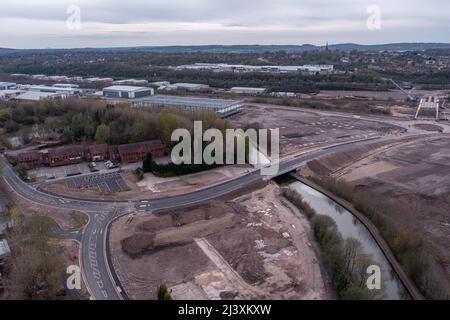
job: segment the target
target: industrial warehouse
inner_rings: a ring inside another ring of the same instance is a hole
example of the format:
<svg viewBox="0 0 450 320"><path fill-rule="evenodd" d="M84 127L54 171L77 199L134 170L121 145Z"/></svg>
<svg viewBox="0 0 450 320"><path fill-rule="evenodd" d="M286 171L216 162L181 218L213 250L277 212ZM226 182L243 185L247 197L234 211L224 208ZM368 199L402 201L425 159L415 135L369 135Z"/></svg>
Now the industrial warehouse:
<svg viewBox="0 0 450 320"><path fill-rule="evenodd" d="M167 107L178 108L193 111L212 111L217 113L221 117L226 117L236 113L242 110L244 102L241 100L215 99L182 96L156 95L142 98L129 101L133 107Z"/></svg>
<svg viewBox="0 0 450 320"><path fill-rule="evenodd" d="M157 95L153 95L153 89L146 87L122 86L112 86L103 89L103 96L108 99L126 99L132 107L161 107L178 108L193 111L211 111L215 112L221 117L226 117L236 113L242 110L244 101L240 100L218 99L204 98L185 96Z"/></svg>

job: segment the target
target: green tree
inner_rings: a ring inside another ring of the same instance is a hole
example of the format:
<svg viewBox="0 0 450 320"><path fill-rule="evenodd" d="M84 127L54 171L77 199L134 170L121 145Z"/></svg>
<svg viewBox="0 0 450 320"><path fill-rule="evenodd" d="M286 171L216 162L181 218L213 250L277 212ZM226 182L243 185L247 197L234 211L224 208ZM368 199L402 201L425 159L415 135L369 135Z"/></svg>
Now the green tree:
<svg viewBox="0 0 450 320"><path fill-rule="evenodd" d="M95 140L99 143L106 143L109 141L110 137L110 128L106 124L102 124L98 126L95 135Z"/></svg>
<svg viewBox="0 0 450 320"><path fill-rule="evenodd" d="M157 292L157 299L160 300L172 300L172 298L170 293L168 290L167 285L163 284L162 284L158 287Z"/></svg>
<svg viewBox="0 0 450 320"><path fill-rule="evenodd" d="M153 161L152 156L150 152L149 151L143 161L143 171L146 172L152 172L152 163Z"/></svg>

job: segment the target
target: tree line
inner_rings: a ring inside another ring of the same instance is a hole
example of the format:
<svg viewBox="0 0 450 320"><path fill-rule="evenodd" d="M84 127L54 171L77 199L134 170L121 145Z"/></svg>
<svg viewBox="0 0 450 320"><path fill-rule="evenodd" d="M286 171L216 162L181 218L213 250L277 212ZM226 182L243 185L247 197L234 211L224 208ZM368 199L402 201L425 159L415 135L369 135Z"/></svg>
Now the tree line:
<svg viewBox="0 0 450 320"><path fill-rule="evenodd" d="M284 187L282 190L282 195L296 206L308 218L315 237L321 249L322 260L326 268L332 279L336 292L338 298L354 300L359 299L379 299L383 297L383 292L378 290L369 290L366 285L367 277L367 267L374 264L373 258L362 253L361 243L357 239L351 238L343 239L334 220L327 216L318 214L307 202L303 200L302 196L293 189Z"/></svg>
<svg viewBox="0 0 450 320"><path fill-rule="evenodd" d="M47 140L60 139L64 144L90 142L114 144L122 144L140 142L148 140L159 139L170 148L172 144L170 140L173 130L180 128L192 130L194 120L199 120L203 122L203 129L214 128L221 130L231 127L229 122L219 117L215 112L187 112L179 109L131 108L126 104L111 105L98 99L65 98L67 99L45 99L38 102L5 102L0 105L0 126L6 133L14 133L20 130L29 130L34 127L45 133Z"/></svg>

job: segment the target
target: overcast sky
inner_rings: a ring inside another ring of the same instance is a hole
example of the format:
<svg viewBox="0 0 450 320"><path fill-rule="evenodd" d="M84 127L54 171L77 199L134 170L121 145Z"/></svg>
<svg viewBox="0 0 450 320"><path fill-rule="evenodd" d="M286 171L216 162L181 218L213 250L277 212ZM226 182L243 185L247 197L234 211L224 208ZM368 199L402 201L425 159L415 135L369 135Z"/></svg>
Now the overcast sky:
<svg viewBox="0 0 450 320"><path fill-rule="evenodd" d="M0 47L21 48L50 48L93 47L158 45L249 44L316 44L352 42L366 44L398 42L450 42L450 0L259 0L54 0L0 0ZM377 5L381 10L381 29L374 28L374 20L370 19L372 28L366 27L369 16L367 9L372 5ZM77 23L77 8L80 9L80 29Z"/></svg>

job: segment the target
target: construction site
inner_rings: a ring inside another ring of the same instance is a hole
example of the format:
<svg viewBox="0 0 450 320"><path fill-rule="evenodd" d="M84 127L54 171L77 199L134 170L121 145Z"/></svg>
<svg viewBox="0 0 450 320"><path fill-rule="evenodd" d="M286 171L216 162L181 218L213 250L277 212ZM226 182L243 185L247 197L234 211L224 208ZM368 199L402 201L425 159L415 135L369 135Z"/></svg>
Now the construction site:
<svg viewBox="0 0 450 320"><path fill-rule="evenodd" d="M250 127L279 128L280 132L280 157L284 157L297 153L302 150L369 138L374 138L391 134L398 134L406 131L404 128L383 122L366 121L357 116L353 117L350 114L344 117L329 115L325 115L311 111L297 110L294 108L285 108L273 106L262 107L252 106L248 107L238 115L231 118L232 126L239 127Z"/></svg>
<svg viewBox="0 0 450 320"><path fill-rule="evenodd" d="M156 299L156 288L163 283L168 286L174 299L322 299L331 298L333 294L327 277L324 273L307 219L280 195L280 189L273 183L252 192L247 191L227 199L219 199L200 205L183 209L160 212L150 215L139 213L121 218L112 224L110 240L113 264L116 272L129 296L134 299Z"/></svg>

